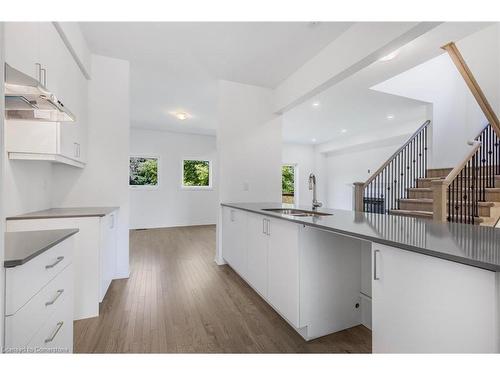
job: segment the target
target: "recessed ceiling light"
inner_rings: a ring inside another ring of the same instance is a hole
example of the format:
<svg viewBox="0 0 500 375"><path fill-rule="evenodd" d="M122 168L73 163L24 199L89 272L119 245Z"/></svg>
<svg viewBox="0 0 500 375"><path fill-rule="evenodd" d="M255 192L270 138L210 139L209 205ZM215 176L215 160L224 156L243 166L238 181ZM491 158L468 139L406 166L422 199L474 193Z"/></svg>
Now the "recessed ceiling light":
<svg viewBox="0 0 500 375"><path fill-rule="evenodd" d="M311 140L312 142L316 142L318 140L316 138L312 138Z"/></svg>
<svg viewBox="0 0 500 375"><path fill-rule="evenodd" d="M399 51L397 50L392 52L387 55L386 55L379 59L379 61L389 61L395 58L399 53Z"/></svg>
<svg viewBox="0 0 500 375"><path fill-rule="evenodd" d="M181 111L179 112L174 112L173 114L177 119L181 120L185 120L191 117L187 112L183 112Z"/></svg>
<svg viewBox="0 0 500 375"><path fill-rule="evenodd" d="M347 129L343 129L342 128L341 133L346 133L347 131Z"/></svg>
<svg viewBox="0 0 500 375"><path fill-rule="evenodd" d="M320 103L316 101L317 102L313 102L312 105L313 107L317 107L321 104Z"/></svg>
<svg viewBox="0 0 500 375"><path fill-rule="evenodd" d="M393 114L389 114L385 117L389 120L395 119L394 118L395 116Z"/></svg>

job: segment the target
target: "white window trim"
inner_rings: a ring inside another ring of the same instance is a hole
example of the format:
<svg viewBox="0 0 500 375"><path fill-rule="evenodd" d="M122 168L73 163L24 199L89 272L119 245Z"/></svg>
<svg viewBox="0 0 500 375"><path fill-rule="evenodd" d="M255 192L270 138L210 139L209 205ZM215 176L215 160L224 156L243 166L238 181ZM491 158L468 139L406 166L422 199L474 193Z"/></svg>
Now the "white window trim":
<svg viewBox="0 0 500 375"><path fill-rule="evenodd" d="M211 159L202 158L196 157L184 157L186 158L182 158L180 166L181 170L181 190L193 191L196 190L213 190L213 163ZM197 161L201 161L208 162L209 164L209 185L207 186L185 186L184 183L184 162L187 161L193 161L191 160Z"/></svg>
<svg viewBox="0 0 500 375"><path fill-rule="evenodd" d="M139 155L135 154L133 155L129 155L129 188L133 190L155 190L159 189L160 184L161 180L161 172L160 174L161 168L160 170L161 164L161 159L159 156L155 155ZM144 158L157 159L157 184L155 185L130 185L130 158Z"/></svg>

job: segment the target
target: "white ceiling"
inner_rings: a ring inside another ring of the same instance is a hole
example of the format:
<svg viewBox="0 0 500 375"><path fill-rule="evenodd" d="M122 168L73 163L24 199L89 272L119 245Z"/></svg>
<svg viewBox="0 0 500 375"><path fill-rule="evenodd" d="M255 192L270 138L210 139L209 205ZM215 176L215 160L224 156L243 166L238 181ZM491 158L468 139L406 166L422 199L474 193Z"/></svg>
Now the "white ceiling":
<svg viewBox="0 0 500 375"><path fill-rule="evenodd" d="M294 108L284 115L283 137L285 142L309 144L318 144L328 142L340 143L348 142L354 138L359 138L360 134L389 134L398 126L404 127L409 123L415 124L415 130L425 117L427 103L371 90L373 86L443 53L441 46L450 41L457 41L489 25L488 23L444 23L401 48L398 55L392 60L384 62L380 61L374 63L343 81L327 89L313 99ZM317 108L311 104L315 101L321 103ZM393 119L386 119L389 114L395 115ZM342 129L348 131L342 134Z"/></svg>
<svg viewBox="0 0 500 375"><path fill-rule="evenodd" d="M131 22L80 23L91 52L112 57L129 60L131 64L131 121L133 127L208 134L216 133L216 96L217 80L222 79L272 88L276 86L353 24L342 22L309 23L305 22L254 22L230 23L214 22L210 23L170 22L157 23ZM181 122L168 113L181 110L189 113L194 117Z"/></svg>
<svg viewBox="0 0 500 375"><path fill-rule="evenodd" d="M286 113L284 119L284 129L283 134L285 142L308 144L318 144L338 140L347 139L388 127L393 127L395 123L405 125L409 123L416 123L422 122L426 114L426 103L374 91L367 88L359 89L350 85L349 79L331 89L326 91L317 97L315 101L310 101L299 106ZM316 107L311 104L316 101L321 104ZM392 115L393 119L388 119L387 115Z"/></svg>

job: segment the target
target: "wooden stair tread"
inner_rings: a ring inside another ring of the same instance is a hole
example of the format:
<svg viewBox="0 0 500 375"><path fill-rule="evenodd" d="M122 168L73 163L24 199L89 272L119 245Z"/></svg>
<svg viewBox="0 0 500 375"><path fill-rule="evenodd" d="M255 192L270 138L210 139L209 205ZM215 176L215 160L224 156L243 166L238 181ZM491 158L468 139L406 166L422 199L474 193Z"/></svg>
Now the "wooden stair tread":
<svg viewBox="0 0 500 375"><path fill-rule="evenodd" d="M388 211L391 214L405 216L410 216L417 217L433 219L433 212L429 211L413 210L401 210L396 209ZM478 216L480 217L474 217L475 223L482 225L494 226L498 220L496 218L490 217ZM465 222L466 217L462 215ZM460 218L460 216L457 217Z"/></svg>
<svg viewBox="0 0 500 375"><path fill-rule="evenodd" d="M393 210L389 210L389 213L392 214L407 216L415 216L419 217L432 218L433 216L433 212L431 211L410 210L405 210L395 209Z"/></svg>
<svg viewBox="0 0 500 375"><path fill-rule="evenodd" d="M398 202L409 203L415 203L430 204L434 203L432 198L402 198L398 200L400 201ZM500 202L496 202L488 201L484 202L480 201L481 202L477 202L478 206L487 207L500 207ZM465 202L463 201L459 202L459 203L463 204Z"/></svg>

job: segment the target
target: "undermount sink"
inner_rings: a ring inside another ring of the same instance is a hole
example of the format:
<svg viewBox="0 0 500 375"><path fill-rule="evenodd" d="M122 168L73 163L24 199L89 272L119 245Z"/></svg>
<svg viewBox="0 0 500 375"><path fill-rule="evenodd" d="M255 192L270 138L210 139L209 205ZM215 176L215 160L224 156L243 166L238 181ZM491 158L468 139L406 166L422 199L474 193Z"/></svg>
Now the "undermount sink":
<svg viewBox="0 0 500 375"><path fill-rule="evenodd" d="M325 213L313 211L302 210L298 209L276 208L271 208L267 209L263 209L263 211L266 211L278 213L285 215L297 216L302 217L326 216L331 216L332 214Z"/></svg>

